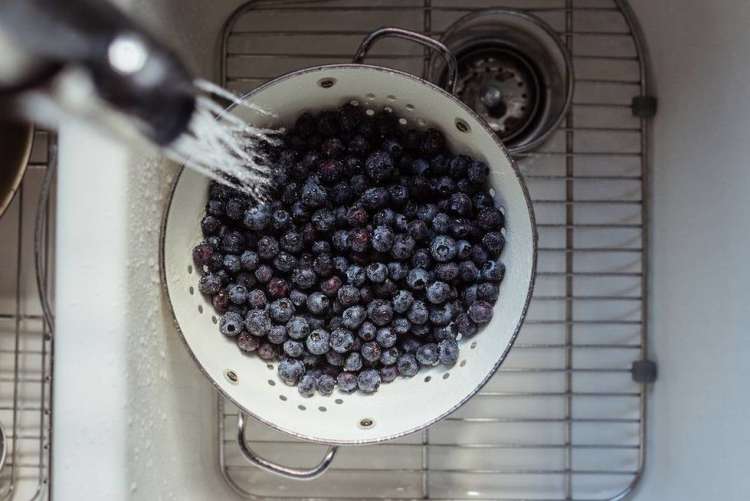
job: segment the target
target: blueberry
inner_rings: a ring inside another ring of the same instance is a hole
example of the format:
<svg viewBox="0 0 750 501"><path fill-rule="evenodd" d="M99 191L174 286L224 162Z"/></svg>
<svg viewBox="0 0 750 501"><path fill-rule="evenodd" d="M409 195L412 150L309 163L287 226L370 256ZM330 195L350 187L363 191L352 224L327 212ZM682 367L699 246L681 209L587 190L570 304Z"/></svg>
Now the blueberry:
<svg viewBox="0 0 750 501"><path fill-rule="evenodd" d="M332 137L323 141L320 148L321 153L326 157L330 159L335 159L341 157L346 152L346 148L343 142L338 137ZM323 173L328 171L324 168L327 162L323 162L320 167L319 173L324 182L327 180ZM339 174L340 171L334 173ZM332 172L328 172L329 176Z"/></svg>
<svg viewBox="0 0 750 501"><path fill-rule="evenodd" d="M292 281L300 288L304 290L309 289L313 287L317 279L317 277L314 271L308 268L297 268L292 275Z"/></svg>
<svg viewBox="0 0 750 501"><path fill-rule="evenodd" d="M348 208L346 214L346 223L352 227L356 227L363 226L367 223L369 217L367 211L360 205L355 205Z"/></svg>
<svg viewBox="0 0 750 501"><path fill-rule="evenodd" d="M343 370L353 372L357 372L362 369L363 364L361 355L357 352L353 352L348 354L345 358Z"/></svg>
<svg viewBox="0 0 750 501"><path fill-rule="evenodd" d="M263 264L258 267L255 271L254 274L259 283L266 283L270 281L273 276L273 271L270 266Z"/></svg>
<svg viewBox="0 0 750 501"><path fill-rule="evenodd" d="M365 282L367 277L365 269L357 265L350 265L346 272L346 279L347 283L356 287L361 287Z"/></svg>
<svg viewBox="0 0 750 501"><path fill-rule="evenodd" d="M350 179L350 184L352 191L355 196L361 196L367 189L370 185L370 181L363 175L359 174L354 176Z"/></svg>
<svg viewBox="0 0 750 501"><path fill-rule="evenodd" d="M438 209L436 205L431 203L420 205L419 204L416 215L418 219L426 223L430 223L438 213Z"/></svg>
<svg viewBox="0 0 750 501"><path fill-rule="evenodd" d="M298 256L298 268L302 268L311 269L314 263L314 258L315 258L312 254L304 252Z"/></svg>
<svg viewBox="0 0 750 501"><path fill-rule="evenodd" d="M316 355L322 355L329 351L330 335L325 329L314 329L308 336L305 342L305 346L310 353Z"/></svg>
<svg viewBox="0 0 750 501"><path fill-rule="evenodd" d="M472 183L477 184L481 184L486 182L489 174L489 168L487 164L483 162L474 160L470 164L468 168L467 175L468 180Z"/></svg>
<svg viewBox="0 0 750 501"><path fill-rule="evenodd" d="M366 271L367 277L370 281L374 283L378 283L382 282L386 279L388 274L388 270L385 264L376 262L371 264L367 266Z"/></svg>
<svg viewBox="0 0 750 501"><path fill-rule="evenodd" d="M368 369L359 373L357 380L357 385L360 391L367 393L375 393L381 384L381 377L379 371L372 369Z"/></svg>
<svg viewBox="0 0 750 501"><path fill-rule="evenodd" d="M296 385L303 376L305 372L305 367L301 361L291 358L283 358L278 365L277 372L280 379L286 384L291 386Z"/></svg>
<svg viewBox="0 0 750 501"><path fill-rule="evenodd" d="M470 258L473 247L469 241L465 240L458 240L456 244L457 250L456 258L459 260L465 260Z"/></svg>
<svg viewBox="0 0 750 501"><path fill-rule="evenodd" d="M432 329L432 335L433 339L437 342L447 339L455 340L457 335L457 331L456 327L453 323L445 326L438 326Z"/></svg>
<svg viewBox="0 0 750 501"><path fill-rule="evenodd" d="M443 235L439 235L433 239L431 246L431 253L434 259L439 262L446 262L451 260L456 256L457 250L456 242L453 238Z"/></svg>
<svg viewBox="0 0 750 501"><path fill-rule="evenodd" d="M237 338L237 343L238 347L242 352L247 353L251 353L257 351L260 345L260 341L259 338L253 336L246 332L242 332Z"/></svg>
<svg viewBox="0 0 750 501"><path fill-rule="evenodd" d="M415 300L409 309L407 315L407 319L413 324L420 325L426 323L429 317L429 312L424 302L420 300Z"/></svg>
<svg viewBox="0 0 750 501"><path fill-rule="evenodd" d="M395 345L398 339L396 332L390 327L382 327L377 330L376 334L376 338L377 344L384 348L389 348Z"/></svg>
<svg viewBox="0 0 750 501"><path fill-rule="evenodd" d="M411 323L405 318L396 318L393 322L392 326L395 333L399 335L404 335L408 333L411 329Z"/></svg>
<svg viewBox="0 0 750 501"><path fill-rule="evenodd" d="M440 364L451 367L457 362L459 354L459 347L455 340L449 339L444 339L438 343L438 350L439 354L438 359Z"/></svg>
<svg viewBox="0 0 750 501"><path fill-rule="evenodd" d="M199 280L198 287L199 291L203 294L210 295L214 295L218 293L222 285L221 278L215 274L209 273L202 276Z"/></svg>
<svg viewBox="0 0 750 501"><path fill-rule="evenodd" d="M248 208L243 215L243 224L248 228L255 231L263 231L270 224L271 216L270 212L267 206L263 205L259 205Z"/></svg>
<svg viewBox="0 0 750 501"><path fill-rule="evenodd" d="M482 267L481 272L481 276L485 281L496 282L500 282L503 280L505 273L505 267L503 263L494 261L487 261Z"/></svg>
<svg viewBox="0 0 750 501"><path fill-rule="evenodd" d="M263 310L249 310L245 319L245 328L247 332L254 336L261 337L267 335L272 326L271 321L267 313Z"/></svg>
<svg viewBox="0 0 750 501"><path fill-rule="evenodd" d="M391 208L387 208L379 211L373 216L373 222L375 226L388 226L392 225L395 219L396 214Z"/></svg>
<svg viewBox="0 0 750 501"><path fill-rule="evenodd" d="M388 278L380 283L375 283L372 288L375 296L382 299L389 299L395 294L398 289L397 283Z"/></svg>
<svg viewBox="0 0 750 501"><path fill-rule="evenodd" d="M471 285L463 290L462 294L461 294L464 304L468 306L474 302L478 299L477 293L478 289L477 285Z"/></svg>
<svg viewBox="0 0 750 501"><path fill-rule="evenodd" d="M456 278L459 273L459 269L458 265L453 262L443 263L435 267L435 277L439 280L445 282L450 282Z"/></svg>
<svg viewBox="0 0 750 501"><path fill-rule="evenodd" d="M439 352L437 344L433 343L426 343L418 348L416 352L416 358L420 365L425 366L433 366L437 365L439 357Z"/></svg>
<svg viewBox="0 0 750 501"><path fill-rule="evenodd" d="M331 197L334 204L341 206L350 202L353 198L353 194L350 186L348 182L344 181L341 181L332 187L331 193Z"/></svg>
<svg viewBox="0 0 750 501"><path fill-rule="evenodd" d="M404 353L414 354L419 347L424 343L417 338L411 337L405 337L400 340L400 344L399 349Z"/></svg>
<svg viewBox="0 0 750 501"><path fill-rule="evenodd" d="M349 250L350 246L349 237L349 232L345 230L337 230L333 235L332 240L332 244L335 249L340 252L344 252Z"/></svg>
<svg viewBox="0 0 750 501"><path fill-rule="evenodd" d="M361 306L351 306L343 311L342 316L343 326L349 329L356 329L365 321L366 317L366 310Z"/></svg>
<svg viewBox="0 0 750 501"><path fill-rule="evenodd" d="M399 290L394 296L392 301L393 303L393 309L398 313L402 314L407 312L411 306L414 300L412 293L406 290Z"/></svg>
<svg viewBox="0 0 750 501"><path fill-rule="evenodd" d="M498 286L492 283L482 283L477 286L477 298L483 300L493 303L496 301L499 295L499 290Z"/></svg>
<svg viewBox="0 0 750 501"><path fill-rule="evenodd" d="M298 253L302 250L303 244L303 235L299 232L294 230L286 231L279 241L281 249L292 254Z"/></svg>
<svg viewBox="0 0 750 501"><path fill-rule="evenodd" d="M327 363L335 367L342 367L344 363L344 355L336 352L330 349L325 355Z"/></svg>
<svg viewBox="0 0 750 501"><path fill-rule="evenodd" d="M349 262L345 257L341 256L335 256L333 259L333 263L335 272L340 274L344 275L349 267Z"/></svg>
<svg viewBox="0 0 750 501"><path fill-rule="evenodd" d="M475 193L472 197L472 201L475 208L479 211L476 217L480 220L479 225L483 226L481 219L481 209L495 208L495 204L494 200L490 194L483 191ZM497 226L494 226L495 223L491 223L490 222L491 226L485 229L491 229L498 228L502 226L504 222L504 217L497 222Z"/></svg>
<svg viewBox="0 0 750 501"><path fill-rule="evenodd" d="M442 176L435 181L433 188L435 192L441 196L446 197L451 195L456 189L456 185L455 181L451 178L447 176ZM435 171L434 166L431 170Z"/></svg>
<svg viewBox="0 0 750 501"><path fill-rule="evenodd" d="M219 231L221 227L221 220L215 216L209 215L205 215L201 221L202 235L207 236L216 235Z"/></svg>
<svg viewBox="0 0 750 501"><path fill-rule="evenodd" d="M285 323L289 321L294 313L295 309L293 304L289 299L283 298L284 299L279 299L271 303L269 307L269 313L272 320L278 323Z"/></svg>
<svg viewBox="0 0 750 501"><path fill-rule="evenodd" d="M289 182L283 189L281 196L281 201L287 204L292 204L299 199L300 187L298 183L294 182Z"/></svg>
<svg viewBox="0 0 750 501"><path fill-rule="evenodd" d="M388 275L390 279L394 281L398 281L404 279L407 275L408 269L403 263L399 262L391 262L387 264L388 270Z"/></svg>
<svg viewBox="0 0 750 501"><path fill-rule="evenodd" d="M383 151L387 153L393 159L397 160L402 156L403 152L403 148L400 143L393 139L388 139L383 142L382 147Z"/></svg>
<svg viewBox="0 0 750 501"><path fill-rule="evenodd" d="M390 347L381 351L380 359L380 363L387 366L396 364L397 361L400 354L398 348L394 347Z"/></svg>
<svg viewBox="0 0 750 501"><path fill-rule="evenodd" d="M281 251L274 257L273 262L273 266L279 271L283 273L287 273L292 271L297 265L297 259L292 255L284 251Z"/></svg>
<svg viewBox="0 0 750 501"><path fill-rule="evenodd" d="M453 193L450 197L448 203L448 210L458 215L466 217L471 215L472 211L472 203L470 198L464 193Z"/></svg>
<svg viewBox="0 0 750 501"><path fill-rule="evenodd" d="M368 250L370 243L370 235L369 231L365 228L354 228L349 233L349 242L351 249L355 252L362 253Z"/></svg>
<svg viewBox="0 0 750 501"><path fill-rule="evenodd" d="M382 382L383 383L389 383L395 380L398 376L398 368L394 365L385 366L380 368L379 370Z"/></svg>
<svg viewBox="0 0 750 501"><path fill-rule="evenodd" d="M330 375L324 374L317 378L317 388L319 393L324 396L328 396L332 394L335 388L336 380Z"/></svg>
<svg viewBox="0 0 750 501"><path fill-rule="evenodd" d="M243 219L245 211L247 207L246 201L241 198L233 197L228 199L225 205L225 213L228 218L235 221L238 221Z"/></svg>
<svg viewBox="0 0 750 501"><path fill-rule="evenodd" d="M429 309L429 319L432 324L436 326L444 326L449 324L455 315L454 308L453 308L450 303L439 306L435 306Z"/></svg>
<svg viewBox="0 0 750 501"><path fill-rule="evenodd" d="M408 234L416 241L421 241L428 240L431 236L431 232L426 222L418 219L410 222L408 226Z"/></svg>
<svg viewBox="0 0 750 501"><path fill-rule="evenodd" d="M225 290L220 290L217 294L213 296L211 300L214 308L219 314L223 313L227 311L230 305L229 297Z"/></svg>
<svg viewBox="0 0 750 501"><path fill-rule="evenodd" d="M231 311L222 316L219 327L220 331L223 335L231 337L239 335L242 331L244 322L242 315Z"/></svg>
<svg viewBox="0 0 750 501"><path fill-rule="evenodd" d="M228 231L222 235L221 240L221 248L223 252L235 254L241 252L245 243L245 238L243 234L238 231L234 230L232 231Z"/></svg>
<svg viewBox="0 0 750 501"><path fill-rule="evenodd" d="M491 231L484 234L482 238L482 243L485 248L489 253L492 256L496 258L501 254L505 244L505 240L501 233L495 231Z"/></svg>
<svg viewBox="0 0 750 501"><path fill-rule="evenodd" d="M226 285L230 283L231 277L227 271L223 269L220 269L214 273L215 277L219 280L222 285Z"/></svg>
<svg viewBox="0 0 750 501"><path fill-rule="evenodd" d="M288 321L286 325L287 333L292 339L297 340L301 340L305 338L311 332L311 328L306 318L298 316L295 316Z"/></svg>
<svg viewBox="0 0 750 501"><path fill-rule="evenodd" d="M330 305L331 301L327 296L320 292L313 292L308 296L307 301L307 306L309 311L314 314L321 314L325 313L328 309Z"/></svg>
<svg viewBox="0 0 750 501"><path fill-rule="evenodd" d="M307 179L302 188L300 199L304 206L310 209L318 208L324 205L327 200L328 196L326 189L318 183L316 179L312 177Z"/></svg>
<svg viewBox="0 0 750 501"><path fill-rule="evenodd" d="M366 342L374 340L376 336L377 330L376 326L372 322L366 321L362 323L362 324L358 331L358 335L360 339Z"/></svg>
<svg viewBox="0 0 750 501"><path fill-rule="evenodd" d="M417 158L419 159L414 160L411 166L412 173L417 176L427 176L431 174L430 169L430 163L426 160L422 158Z"/></svg>
<svg viewBox="0 0 750 501"><path fill-rule="evenodd" d="M317 379L311 374L305 374L299 381L297 388L301 396L308 398L313 396L317 388Z"/></svg>
<svg viewBox="0 0 750 501"><path fill-rule="evenodd" d="M471 259L477 267L483 266L485 262L489 261L489 256L487 252L482 245L474 245L471 249L471 253L470 255Z"/></svg>
<svg viewBox="0 0 750 501"><path fill-rule="evenodd" d="M268 341L274 344L280 345L284 343L288 339L286 329L283 325L274 325L269 331L267 337Z"/></svg>
<svg viewBox="0 0 750 501"><path fill-rule="evenodd" d="M409 197L409 193L408 189L405 185L401 184L396 184L390 186L388 190L392 203L394 207L401 207L406 204Z"/></svg>
<svg viewBox="0 0 750 501"><path fill-rule="evenodd" d="M398 260L405 260L410 258L413 252L415 246L415 242L414 238L408 235L399 234L395 236L393 245L391 251L391 255Z"/></svg>
<svg viewBox="0 0 750 501"><path fill-rule="evenodd" d="M247 302L251 308L258 309L263 309L267 304L267 299L264 291L260 289L252 289L248 294Z"/></svg>
<svg viewBox="0 0 750 501"><path fill-rule="evenodd" d="M345 353L351 350L354 343L354 338L351 331L344 328L339 328L332 331L330 337L330 347L335 351L339 353Z"/></svg>
<svg viewBox="0 0 750 501"><path fill-rule="evenodd" d="M311 248L313 254L316 255L327 254L331 254L332 248L329 242L324 240L319 240L314 242Z"/></svg>
<svg viewBox="0 0 750 501"><path fill-rule="evenodd" d="M307 294L304 293L294 288L289 294L289 298L292 302L295 307L298 308L302 307L303 305L306 306Z"/></svg>
<svg viewBox="0 0 750 501"><path fill-rule="evenodd" d="M242 305L246 303L248 298L248 292L246 287L242 285L236 284L229 287L227 292L231 303L238 305Z"/></svg>
<svg viewBox="0 0 750 501"><path fill-rule="evenodd" d="M459 265L459 276L464 282L469 283L473 283L477 281L479 277L479 271L475 264L471 261L462 261Z"/></svg>
<svg viewBox="0 0 750 501"><path fill-rule="evenodd" d="M283 349L284 353L291 357L296 358L302 356L304 350L304 346L301 342L289 339L283 343Z"/></svg>
<svg viewBox="0 0 750 501"><path fill-rule="evenodd" d="M493 308L491 304L486 301L480 300L470 305L468 311L468 315L473 322L477 324L484 324L489 323L493 315Z"/></svg>
<svg viewBox="0 0 750 501"><path fill-rule="evenodd" d="M373 230L372 245L374 249L379 252L385 253L390 251L394 243L395 235L391 229L387 226L378 226Z"/></svg>
<svg viewBox="0 0 750 501"><path fill-rule="evenodd" d="M427 285L430 279L429 273L425 269L421 268L415 268L410 270L407 276L406 281L408 287L414 291L420 291L424 289Z"/></svg>
<svg viewBox="0 0 750 501"><path fill-rule="evenodd" d="M411 259L411 265L415 268L422 268L427 269L432 267L432 260L430 252L426 249L417 249L414 253Z"/></svg>
<svg viewBox="0 0 750 501"><path fill-rule="evenodd" d="M319 365L323 358L322 356L315 355L308 353L304 354L302 360L307 370L316 368Z"/></svg>
<svg viewBox="0 0 750 501"><path fill-rule="evenodd" d="M414 355L406 353L400 356L397 361L396 365L399 373L403 377L412 377L416 375L419 370L419 366L416 359Z"/></svg>
<svg viewBox="0 0 750 501"><path fill-rule="evenodd" d="M202 267L208 265L215 251L213 247L209 243L204 242L199 244L193 248L192 255L194 263L197 267Z"/></svg>
<svg viewBox="0 0 750 501"><path fill-rule="evenodd" d="M375 299L368 304L367 311L368 317L376 326L383 326L391 322L393 318L393 310L390 302L382 299Z"/></svg>
<svg viewBox="0 0 750 501"><path fill-rule="evenodd" d="M338 299L342 306L347 307L357 304L359 300L360 296L358 288L352 285L344 285L339 288L337 294Z"/></svg>
<svg viewBox="0 0 750 501"><path fill-rule="evenodd" d="M360 201L364 207L372 211L383 208L388 204L390 197L387 189L380 187L373 187L365 190L361 197Z"/></svg>
<svg viewBox="0 0 750 501"><path fill-rule="evenodd" d="M252 271L256 269L259 262L259 258L257 254L253 251L247 250L242 253L240 257L241 268L248 271Z"/></svg>
<svg viewBox="0 0 750 501"><path fill-rule="evenodd" d="M238 273L241 268L241 262L239 256L232 254L225 254L223 260L223 266L226 271L230 273Z"/></svg>
<svg viewBox="0 0 750 501"><path fill-rule="evenodd" d="M334 213L328 209L319 209L314 212L312 216L311 221L316 230L323 232L327 232L331 231L334 227L336 220Z"/></svg>
<svg viewBox="0 0 750 501"><path fill-rule="evenodd" d="M350 372L341 372L337 377L337 381L339 390L345 393L350 393L354 391L357 387L357 376Z"/></svg>
<svg viewBox="0 0 750 501"><path fill-rule="evenodd" d="M334 316L328 320L328 327L331 331L337 328L343 327L343 319L339 316ZM342 311L343 311L343 307L339 305L337 307L337 302L335 299L331 308L332 312L336 315Z"/></svg>
<svg viewBox="0 0 750 501"><path fill-rule="evenodd" d="M429 285L426 290L426 296L429 302L433 304L441 304L448 300L450 291L450 287L446 282L436 281Z"/></svg>
<svg viewBox="0 0 750 501"><path fill-rule="evenodd" d="M472 162L470 158L464 155L457 155L450 160L448 167L450 175L455 179L460 179L465 177L467 172L469 163Z"/></svg>
<svg viewBox="0 0 750 501"><path fill-rule="evenodd" d="M294 223L298 224L302 224L308 221L310 217L310 213L301 200L296 200L291 207L291 215Z"/></svg>
<svg viewBox="0 0 750 501"><path fill-rule="evenodd" d="M273 212L271 219L271 226L276 230L284 230L290 227L292 223L292 219L290 213L282 209L278 209Z"/></svg>
<svg viewBox="0 0 750 501"><path fill-rule="evenodd" d="M450 228L450 234L459 239L464 239L468 237L472 234L473 230L471 223L467 220L463 218L457 218L451 223Z"/></svg>
<svg viewBox="0 0 750 501"><path fill-rule="evenodd" d="M270 236L264 236L258 241L257 250L258 254L261 259L271 260L279 251L279 243L274 237Z"/></svg>
<svg viewBox="0 0 750 501"><path fill-rule="evenodd" d="M404 233L408 232L408 226L409 220L405 215L401 214L396 214L393 224L394 228L398 231Z"/></svg>
<svg viewBox="0 0 750 501"><path fill-rule="evenodd" d="M321 283L320 288L322 292L326 295L330 297L335 297L342 284L341 279L337 276L333 276Z"/></svg>
<svg viewBox="0 0 750 501"><path fill-rule="evenodd" d="M433 156L441 152L446 146L444 135L439 130L432 128L430 128L422 134L419 144L419 149L421 153L427 156Z"/></svg>
<svg viewBox="0 0 750 501"><path fill-rule="evenodd" d="M323 253L319 255L314 259L312 267L313 270L319 277L324 278L330 277L334 273L333 260L330 254Z"/></svg>
<svg viewBox="0 0 750 501"><path fill-rule="evenodd" d="M442 212L438 212L435 216L430 223L434 231L438 233L448 233L451 221L449 216Z"/></svg>

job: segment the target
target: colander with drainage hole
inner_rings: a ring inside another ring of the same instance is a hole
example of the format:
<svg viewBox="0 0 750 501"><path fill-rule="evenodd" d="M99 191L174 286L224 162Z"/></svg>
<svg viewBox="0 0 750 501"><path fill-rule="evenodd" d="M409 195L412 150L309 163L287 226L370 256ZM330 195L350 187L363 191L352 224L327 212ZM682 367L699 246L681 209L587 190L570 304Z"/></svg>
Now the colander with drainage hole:
<svg viewBox="0 0 750 501"><path fill-rule="evenodd" d="M355 56L354 63L318 66L289 73L262 86L242 97L267 110L272 110L277 117L264 116L242 106L230 111L256 125L273 128L292 124L301 113L338 107L351 101L370 110L393 109L404 127L436 127L443 131L452 151L486 161L491 168L490 189L505 214L507 242L501 258L507 268L491 323L470 339L461 341L459 361L454 367L434 367L409 379L399 378L372 394L334 392L333 396L302 397L295 387L286 386L276 377L276 363L267 363L241 352L234 341L219 334L212 304L197 291L198 271L193 267L192 248L202 240L200 225L207 199L208 178L184 168L174 184L164 218L161 239L161 264L163 281L180 334L196 362L221 393L240 408L238 440L243 453L250 462L266 470L292 478L311 480L327 470L339 445L362 445L386 441L421 430L458 409L490 379L507 355L521 327L532 292L536 259L536 233L531 204L520 173L495 135L476 114L447 91L408 73L360 63L374 41L388 35L408 39L440 51L455 69L455 60L442 44L424 36L395 28L383 28L366 37ZM294 468L277 465L256 455L245 442L244 431L247 415L295 437L332 446L319 464L309 468ZM446 88L451 91L455 82L455 71Z"/></svg>

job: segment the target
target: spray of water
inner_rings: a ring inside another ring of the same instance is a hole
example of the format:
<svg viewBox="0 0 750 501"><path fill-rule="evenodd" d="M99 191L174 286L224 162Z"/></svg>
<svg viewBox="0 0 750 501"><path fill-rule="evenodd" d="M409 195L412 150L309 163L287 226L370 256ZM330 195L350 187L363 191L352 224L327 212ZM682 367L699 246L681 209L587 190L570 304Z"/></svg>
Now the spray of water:
<svg viewBox="0 0 750 501"><path fill-rule="evenodd" d="M266 200L266 190L270 181L270 170L267 161L260 148L262 142L273 145L278 143L276 130L255 127L227 111L206 95L199 95L196 100L196 109L186 132L166 149L167 156L217 181L247 194L257 201ZM203 80L199 80L194 83L201 91L221 97L236 106L245 107L267 116L272 114L251 103L241 100L236 96L217 85Z"/></svg>

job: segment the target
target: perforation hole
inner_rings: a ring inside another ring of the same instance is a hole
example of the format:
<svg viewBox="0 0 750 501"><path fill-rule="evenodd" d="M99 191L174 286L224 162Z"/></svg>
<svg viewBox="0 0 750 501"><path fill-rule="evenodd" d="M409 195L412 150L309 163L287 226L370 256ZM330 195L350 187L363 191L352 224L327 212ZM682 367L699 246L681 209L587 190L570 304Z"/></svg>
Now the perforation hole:
<svg viewBox="0 0 750 501"><path fill-rule="evenodd" d="M336 83L336 79L332 78L328 77L330 78L324 78L318 81L318 85L323 88L326 89L333 87Z"/></svg>
<svg viewBox="0 0 750 501"><path fill-rule="evenodd" d="M276 384L276 382L274 381L269 379L268 381L267 381L270 386L275 386Z"/></svg>
<svg viewBox="0 0 750 501"><path fill-rule="evenodd" d="M375 112L373 109L367 109L366 111L366 115L370 116L374 116Z"/></svg>
<svg viewBox="0 0 750 501"><path fill-rule="evenodd" d="M459 364L460 367L464 367L465 366L467 362L466 360L462 360Z"/></svg>
<svg viewBox="0 0 750 501"><path fill-rule="evenodd" d="M195 287L191 286L189 288L189 293L190 295L194 295L194 288Z"/></svg>
<svg viewBox="0 0 750 501"><path fill-rule="evenodd" d="M412 104L407 104L405 107L407 111L413 112L415 110L415 106Z"/></svg>
<svg viewBox="0 0 750 501"><path fill-rule="evenodd" d="M374 93L369 93L365 96L367 100L374 100L376 97Z"/></svg>
<svg viewBox="0 0 750 501"><path fill-rule="evenodd" d="M202 305L198 305L197 309L198 309L199 314L203 314L203 307Z"/></svg>
<svg viewBox="0 0 750 501"><path fill-rule="evenodd" d="M192 265L188 265L187 268L188 273L191 274L193 273L193 269Z"/></svg>
<svg viewBox="0 0 750 501"><path fill-rule="evenodd" d="M432 380L431 376L427 376L424 378L424 382L427 383L431 381Z"/></svg>
<svg viewBox="0 0 750 501"><path fill-rule="evenodd" d="M395 95L389 95L388 94L387 99L391 101L396 101L397 99Z"/></svg>
<svg viewBox="0 0 750 501"><path fill-rule="evenodd" d="M307 407L301 404L297 406L298 409L302 411L305 411L307 409Z"/></svg>
<svg viewBox="0 0 750 501"><path fill-rule="evenodd" d="M213 324L217 324L218 320L216 316L214 316L213 314L211 319Z"/></svg>
<svg viewBox="0 0 750 501"><path fill-rule="evenodd" d="M287 397L284 395L279 395L279 399L282 401L287 401Z"/></svg>
<svg viewBox="0 0 750 501"><path fill-rule="evenodd" d="M339 405L343 404L343 400L341 399L335 399L335 401L334 402Z"/></svg>
<svg viewBox="0 0 750 501"><path fill-rule="evenodd" d="M406 126L408 123L408 121L404 118L399 118L398 123L403 126Z"/></svg>
<svg viewBox="0 0 750 501"><path fill-rule="evenodd" d="M450 373L444 373L442 377L442 379L446 380L447 379L450 377Z"/></svg>
<svg viewBox="0 0 750 501"><path fill-rule="evenodd" d="M349 103L350 104L353 106L359 106L360 104L359 100L355 99L351 99Z"/></svg>
<svg viewBox="0 0 750 501"><path fill-rule="evenodd" d="M386 106L382 109L387 113L391 113L393 112L393 108L389 107L391 106Z"/></svg>
<svg viewBox="0 0 750 501"><path fill-rule="evenodd" d="M267 364L266 366L269 370L273 370L274 368L273 364L269 364L271 363Z"/></svg>
<svg viewBox="0 0 750 501"><path fill-rule="evenodd" d="M467 122L460 118L456 118L455 123L456 129L463 133L467 133L471 132L471 128Z"/></svg>
<svg viewBox="0 0 750 501"><path fill-rule="evenodd" d="M324 406L320 406L319 408L318 406L318 410L321 412L326 412L327 410L328 409Z"/></svg>
<svg viewBox="0 0 750 501"><path fill-rule="evenodd" d="M475 349L477 345L477 342L472 342L470 346L470 349Z"/></svg>
<svg viewBox="0 0 750 501"><path fill-rule="evenodd" d="M427 125L424 119L420 118L419 117L416 121L417 125L420 127L424 127Z"/></svg>

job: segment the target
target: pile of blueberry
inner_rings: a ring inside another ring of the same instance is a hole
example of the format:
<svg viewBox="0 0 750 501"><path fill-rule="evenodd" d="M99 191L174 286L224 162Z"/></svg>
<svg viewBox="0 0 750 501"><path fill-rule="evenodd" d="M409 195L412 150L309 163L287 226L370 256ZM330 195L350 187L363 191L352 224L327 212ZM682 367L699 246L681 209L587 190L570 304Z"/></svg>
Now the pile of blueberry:
<svg viewBox="0 0 750 501"><path fill-rule="evenodd" d="M201 226L205 240L193 249L194 262L202 272L198 290L210 298L221 318L220 333L236 340L239 349L267 361L278 360L278 376L288 385L296 385L303 396L330 395L333 391L370 393L398 377L414 377L421 367L456 364L459 353L458 341L474 336L491 318L505 269L499 258L504 246L504 217L487 190L488 164L449 152L443 134L436 129L416 130L399 125L398 117L387 109L369 116L361 106L348 104L338 109L301 115L279 144L266 150L273 172L269 203L256 205L245 195L215 183L210 186L209 199Z"/></svg>

